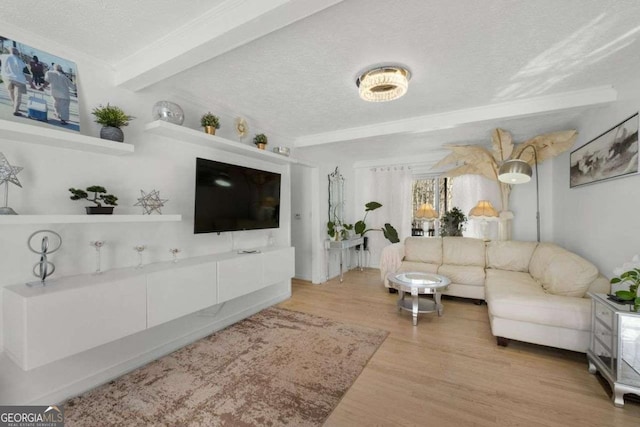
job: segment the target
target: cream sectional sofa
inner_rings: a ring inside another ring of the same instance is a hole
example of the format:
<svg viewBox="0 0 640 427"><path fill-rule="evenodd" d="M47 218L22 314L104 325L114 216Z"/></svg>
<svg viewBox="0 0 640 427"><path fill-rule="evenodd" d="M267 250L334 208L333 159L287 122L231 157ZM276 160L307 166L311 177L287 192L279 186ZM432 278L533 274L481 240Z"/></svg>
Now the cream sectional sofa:
<svg viewBox="0 0 640 427"><path fill-rule="evenodd" d="M497 337L499 345L505 345L511 339L582 352L586 352L589 344L591 324L591 304L586 292L609 293L610 289L609 281L599 273L595 266L579 256L551 243L508 241L485 242L481 240L461 237L427 238L421 237L409 237L402 243L397 243L384 248L381 259L381 276L388 287L387 274L393 272L416 271L435 273L449 277L452 283L444 294L454 296L487 301L492 334Z"/></svg>

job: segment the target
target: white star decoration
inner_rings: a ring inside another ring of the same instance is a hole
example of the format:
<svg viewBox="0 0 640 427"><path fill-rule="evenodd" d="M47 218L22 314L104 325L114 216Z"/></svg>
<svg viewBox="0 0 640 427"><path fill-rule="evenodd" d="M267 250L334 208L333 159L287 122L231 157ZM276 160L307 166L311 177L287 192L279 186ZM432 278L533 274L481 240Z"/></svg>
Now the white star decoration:
<svg viewBox="0 0 640 427"><path fill-rule="evenodd" d="M11 182L19 187L23 187L16 176L24 168L10 165L3 153L0 153L0 185L5 183Z"/></svg>
<svg viewBox="0 0 640 427"><path fill-rule="evenodd" d="M162 214L161 209L168 200L169 199L160 199L159 192L160 191L154 190L146 194L144 190L140 190L141 194L141 197L137 199L139 201L133 206L141 206L144 210L143 214L147 214L150 215L153 211L157 211L160 214Z"/></svg>

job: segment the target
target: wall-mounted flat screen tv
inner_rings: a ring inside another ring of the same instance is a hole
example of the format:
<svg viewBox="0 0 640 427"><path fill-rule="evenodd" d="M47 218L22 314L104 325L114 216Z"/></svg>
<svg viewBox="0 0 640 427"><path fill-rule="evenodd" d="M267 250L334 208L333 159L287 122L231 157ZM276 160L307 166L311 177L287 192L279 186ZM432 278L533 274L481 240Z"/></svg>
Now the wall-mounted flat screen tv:
<svg viewBox="0 0 640 427"><path fill-rule="evenodd" d="M279 224L281 184L281 174L204 159L196 158L196 177L195 200L194 233L203 233L278 228Z"/></svg>

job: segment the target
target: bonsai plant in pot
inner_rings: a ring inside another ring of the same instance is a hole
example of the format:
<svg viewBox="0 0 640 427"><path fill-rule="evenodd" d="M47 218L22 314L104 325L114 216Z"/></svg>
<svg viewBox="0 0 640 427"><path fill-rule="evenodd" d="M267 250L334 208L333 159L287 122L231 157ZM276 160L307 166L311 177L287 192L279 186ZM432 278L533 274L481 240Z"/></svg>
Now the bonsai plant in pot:
<svg viewBox="0 0 640 427"><path fill-rule="evenodd" d="M112 214L113 212L114 206L117 206L117 197L111 194L106 194L107 190L103 186L94 185L86 188L86 191L81 189L69 188L69 191L72 193L71 200L78 200L85 199L96 204L96 206L89 206L85 207L86 213L90 215L95 214ZM89 198L89 193L94 193L93 198ZM103 206L102 203L103 203L111 206Z"/></svg>
<svg viewBox="0 0 640 427"><path fill-rule="evenodd" d="M219 117L214 115L210 111L201 117L201 125L206 133L211 135L215 135L215 131L220 128Z"/></svg>
<svg viewBox="0 0 640 427"><path fill-rule="evenodd" d="M103 126L100 133L100 138L120 142L124 142L124 134L120 128L129 124L129 121L133 119L134 117L127 115L123 110L118 107L107 104L107 106L100 106L93 109L92 114L96 117L95 122Z"/></svg>
<svg viewBox="0 0 640 427"><path fill-rule="evenodd" d="M259 148L257 149L265 150L268 142L268 137L264 134L259 134L255 135L253 140L254 144Z"/></svg>

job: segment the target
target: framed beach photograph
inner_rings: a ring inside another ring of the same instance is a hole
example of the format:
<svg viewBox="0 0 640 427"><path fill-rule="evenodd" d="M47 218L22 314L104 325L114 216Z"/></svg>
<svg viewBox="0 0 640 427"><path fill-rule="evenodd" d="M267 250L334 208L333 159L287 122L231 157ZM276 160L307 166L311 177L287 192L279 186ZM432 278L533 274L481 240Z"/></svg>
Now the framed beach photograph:
<svg viewBox="0 0 640 427"><path fill-rule="evenodd" d="M0 119L61 129L66 129L79 132L79 105L77 87L77 68L75 63L12 39L0 36Z"/></svg>
<svg viewBox="0 0 640 427"><path fill-rule="evenodd" d="M632 116L595 138L583 146L573 151L570 156L570 188L615 178L631 175L638 173L638 113Z"/></svg>

